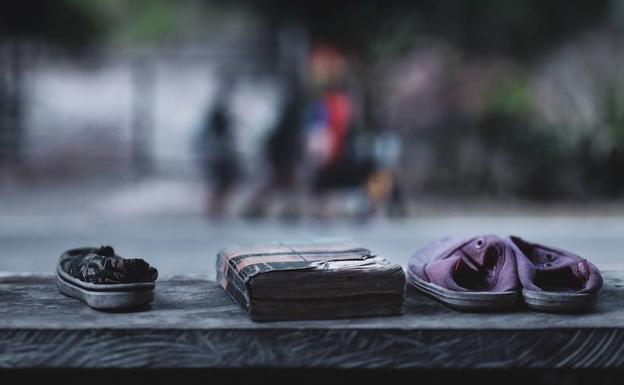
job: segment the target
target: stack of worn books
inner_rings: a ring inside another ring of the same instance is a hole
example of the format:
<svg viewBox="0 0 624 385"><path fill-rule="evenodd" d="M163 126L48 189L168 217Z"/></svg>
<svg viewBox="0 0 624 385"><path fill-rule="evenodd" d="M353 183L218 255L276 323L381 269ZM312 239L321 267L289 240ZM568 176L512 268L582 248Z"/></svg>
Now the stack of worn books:
<svg viewBox="0 0 624 385"><path fill-rule="evenodd" d="M303 245L279 245L238 247L221 250L217 257L217 280L229 295L248 312L251 318L256 321L323 319L394 315L403 312L405 276L401 266L393 263L356 244L348 243L319 244L314 243Z"/></svg>

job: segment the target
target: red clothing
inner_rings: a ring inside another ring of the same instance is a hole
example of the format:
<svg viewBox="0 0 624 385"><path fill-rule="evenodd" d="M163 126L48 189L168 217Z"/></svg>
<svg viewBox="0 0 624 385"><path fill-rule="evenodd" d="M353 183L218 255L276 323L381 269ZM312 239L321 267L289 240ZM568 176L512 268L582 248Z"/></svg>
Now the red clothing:
<svg viewBox="0 0 624 385"><path fill-rule="evenodd" d="M328 163L333 163L339 158L343 151L347 133L352 121L352 105L348 97L343 93L336 91L328 91L324 97L324 102L326 106L328 115L329 145L329 154Z"/></svg>

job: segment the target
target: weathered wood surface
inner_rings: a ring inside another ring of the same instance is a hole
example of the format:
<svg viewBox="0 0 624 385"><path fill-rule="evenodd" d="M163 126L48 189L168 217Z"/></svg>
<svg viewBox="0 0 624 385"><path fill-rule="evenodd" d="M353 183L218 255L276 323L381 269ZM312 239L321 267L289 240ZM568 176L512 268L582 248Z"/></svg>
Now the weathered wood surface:
<svg viewBox="0 0 624 385"><path fill-rule="evenodd" d="M595 312L583 315L558 315L537 313L524 310L497 314L475 314L458 312L447 308L409 288L405 312L403 316L348 320L254 323L235 305L213 281L190 277L174 277L158 280L155 303L149 308L131 313L106 313L93 310L75 300L59 294L52 276L0 276L0 367L304 367L429 368L624 368L624 273L605 273L605 284Z"/></svg>

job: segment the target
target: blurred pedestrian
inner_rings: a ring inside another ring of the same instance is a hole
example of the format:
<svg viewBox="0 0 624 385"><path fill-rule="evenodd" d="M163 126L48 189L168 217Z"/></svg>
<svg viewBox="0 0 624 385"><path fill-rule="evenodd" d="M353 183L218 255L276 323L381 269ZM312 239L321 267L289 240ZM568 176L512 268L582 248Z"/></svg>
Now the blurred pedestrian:
<svg viewBox="0 0 624 385"><path fill-rule="evenodd" d="M298 186L298 173L302 158L302 142L301 127L302 111L304 102L303 92L297 74L291 73L287 78L282 102L276 123L269 136L265 146L266 159L269 166L269 173L257 191L253 193L243 213L247 217L262 217L267 215L274 198L278 195L282 195L282 201L286 202L283 212L284 216L297 217L300 213L296 203Z"/></svg>
<svg viewBox="0 0 624 385"><path fill-rule="evenodd" d="M234 79L230 76L223 76L218 87L213 105L208 110L201 125L197 147L202 171L207 187L207 212L209 216L219 217L227 213L228 205L232 190L238 180L240 168L236 149L235 136L233 129L233 121L230 110L231 99L234 83Z"/></svg>

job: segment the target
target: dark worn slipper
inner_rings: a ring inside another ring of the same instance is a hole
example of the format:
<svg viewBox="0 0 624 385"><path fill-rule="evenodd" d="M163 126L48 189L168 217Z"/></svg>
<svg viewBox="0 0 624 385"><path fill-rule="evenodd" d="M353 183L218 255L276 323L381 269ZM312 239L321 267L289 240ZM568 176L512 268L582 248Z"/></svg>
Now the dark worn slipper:
<svg viewBox="0 0 624 385"><path fill-rule="evenodd" d="M56 271L57 285L62 294L81 300L94 309L111 310L144 306L153 301L155 284L158 274L157 270L142 259L125 259L117 255L112 247L108 246L97 248L88 247L69 250L61 255Z"/></svg>

